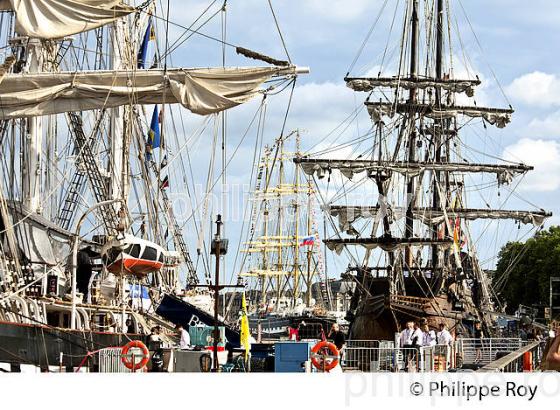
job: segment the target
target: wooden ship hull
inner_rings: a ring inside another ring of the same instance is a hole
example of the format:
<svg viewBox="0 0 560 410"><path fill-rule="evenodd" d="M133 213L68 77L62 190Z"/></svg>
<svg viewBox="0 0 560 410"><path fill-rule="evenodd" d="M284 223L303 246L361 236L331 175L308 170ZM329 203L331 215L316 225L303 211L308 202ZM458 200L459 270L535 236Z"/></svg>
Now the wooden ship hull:
<svg viewBox="0 0 560 410"><path fill-rule="evenodd" d="M385 293L378 293L379 290L374 287L369 290L374 296L358 303L355 313L350 313L352 323L350 329L351 338L358 340L393 340L396 333L401 332L407 321L418 321L422 319L426 320L430 328L436 328L441 323L446 323L448 327L452 329L469 328L477 316L475 309L458 310L446 295L440 295L434 298L427 298L410 296L392 295Z"/></svg>

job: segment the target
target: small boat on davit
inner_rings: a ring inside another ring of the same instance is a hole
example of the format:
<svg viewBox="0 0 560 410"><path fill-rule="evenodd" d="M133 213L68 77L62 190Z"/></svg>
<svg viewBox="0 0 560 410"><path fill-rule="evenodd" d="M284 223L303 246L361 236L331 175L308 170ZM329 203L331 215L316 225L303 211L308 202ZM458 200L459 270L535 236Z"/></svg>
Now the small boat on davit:
<svg viewBox="0 0 560 410"><path fill-rule="evenodd" d="M125 235L124 239L115 239L106 243L102 249L101 253L103 262L109 272L116 274L129 274L137 276L143 276L155 271L160 270L164 264L164 249L160 246L152 242L130 235Z"/></svg>

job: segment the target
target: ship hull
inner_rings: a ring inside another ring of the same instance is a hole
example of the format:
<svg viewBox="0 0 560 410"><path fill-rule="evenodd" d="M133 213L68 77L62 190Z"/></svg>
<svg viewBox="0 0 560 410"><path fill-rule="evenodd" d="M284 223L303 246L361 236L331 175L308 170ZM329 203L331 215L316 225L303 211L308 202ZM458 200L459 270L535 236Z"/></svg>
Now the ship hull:
<svg viewBox="0 0 560 410"><path fill-rule="evenodd" d="M463 333L468 332L468 328L477 317L472 300L467 294L459 303L451 295L450 288L444 288L441 283L433 282L425 284L430 287L428 292L424 289L420 289L416 280L408 277L405 283L406 295L391 295L389 282L386 278L370 280L368 286L368 297L357 293L355 303L356 307L351 315L350 338L357 340L395 340L395 334L404 329L406 322L411 321L417 322L421 320L426 322L431 329L436 330L440 323L445 323L449 329ZM425 297L427 292L432 297Z"/></svg>
<svg viewBox="0 0 560 410"><path fill-rule="evenodd" d="M259 336L264 340L278 340L288 337L288 328L299 328L299 337L303 339L321 339L322 334L327 335L333 323L337 323L335 319L323 317L301 316L275 316L271 315L262 317L252 316L249 317L249 326L251 333L255 338Z"/></svg>
<svg viewBox="0 0 560 410"><path fill-rule="evenodd" d="M29 365L36 366L45 371L61 367L66 371L73 371L82 365L96 371L95 355L91 356L90 360L84 360L89 353L107 347L113 347L122 346L132 339L147 342L145 335L87 331L77 331L38 325L33 325L9 322L0 322L0 363L6 364L11 367L12 371L19 371L22 365Z"/></svg>

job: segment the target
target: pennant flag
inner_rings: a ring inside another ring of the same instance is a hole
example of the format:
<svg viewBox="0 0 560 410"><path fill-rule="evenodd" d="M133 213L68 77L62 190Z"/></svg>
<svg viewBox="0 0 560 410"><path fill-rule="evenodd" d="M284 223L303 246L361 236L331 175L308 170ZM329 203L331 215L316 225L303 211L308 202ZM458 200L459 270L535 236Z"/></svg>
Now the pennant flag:
<svg viewBox="0 0 560 410"><path fill-rule="evenodd" d="M250 335L249 322L247 314L247 307L246 303L245 292L243 292L242 297L242 304L240 334L240 340L241 344L245 349L245 360L247 360L250 349Z"/></svg>
<svg viewBox="0 0 560 410"><path fill-rule="evenodd" d="M154 147L159 149L161 140L160 129L160 123L159 119L158 106L155 104L147 139L146 144L146 160L151 160Z"/></svg>
<svg viewBox="0 0 560 410"><path fill-rule="evenodd" d="M164 189L169 187L169 180L168 176L165 176L165 177L162 181L160 185L160 189Z"/></svg>
<svg viewBox="0 0 560 410"><path fill-rule="evenodd" d="M165 168L168 164L168 162L167 155L164 155L164 157L161 162L160 166L160 170L161 169Z"/></svg>
<svg viewBox="0 0 560 410"><path fill-rule="evenodd" d="M461 248L459 241L460 239L460 219L457 217L454 224L453 235L453 239L455 248L458 250Z"/></svg>
<svg viewBox="0 0 560 410"><path fill-rule="evenodd" d="M148 135L148 140L152 148L160 148L160 123L158 110L158 106L155 105L151 121L150 128Z"/></svg>
<svg viewBox="0 0 560 410"><path fill-rule="evenodd" d="M313 246L315 242L315 236L313 235L309 235L311 236L304 237L302 243L301 242L300 246Z"/></svg>
<svg viewBox="0 0 560 410"><path fill-rule="evenodd" d="M137 58L137 69L146 69L146 59L148 50L148 46L149 42L155 40L155 31L152 22L151 16L148 21L148 25L139 50Z"/></svg>

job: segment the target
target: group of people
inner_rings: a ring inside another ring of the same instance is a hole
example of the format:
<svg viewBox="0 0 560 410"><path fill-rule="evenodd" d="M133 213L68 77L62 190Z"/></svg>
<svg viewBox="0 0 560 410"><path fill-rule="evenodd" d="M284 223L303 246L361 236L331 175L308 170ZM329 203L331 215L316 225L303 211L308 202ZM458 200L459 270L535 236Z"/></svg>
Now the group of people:
<svg viewBox="0 0 560 410"><path fill-rule="evenodd" d="M449 331L446 323L440 323L438 332L429 328L427 321L423 320L424 321L416 322L410 321L406 323L405 328L400 334L399 342L402 349L426 347L438 345L451 345L453 341L453 337Z"/></svg>

